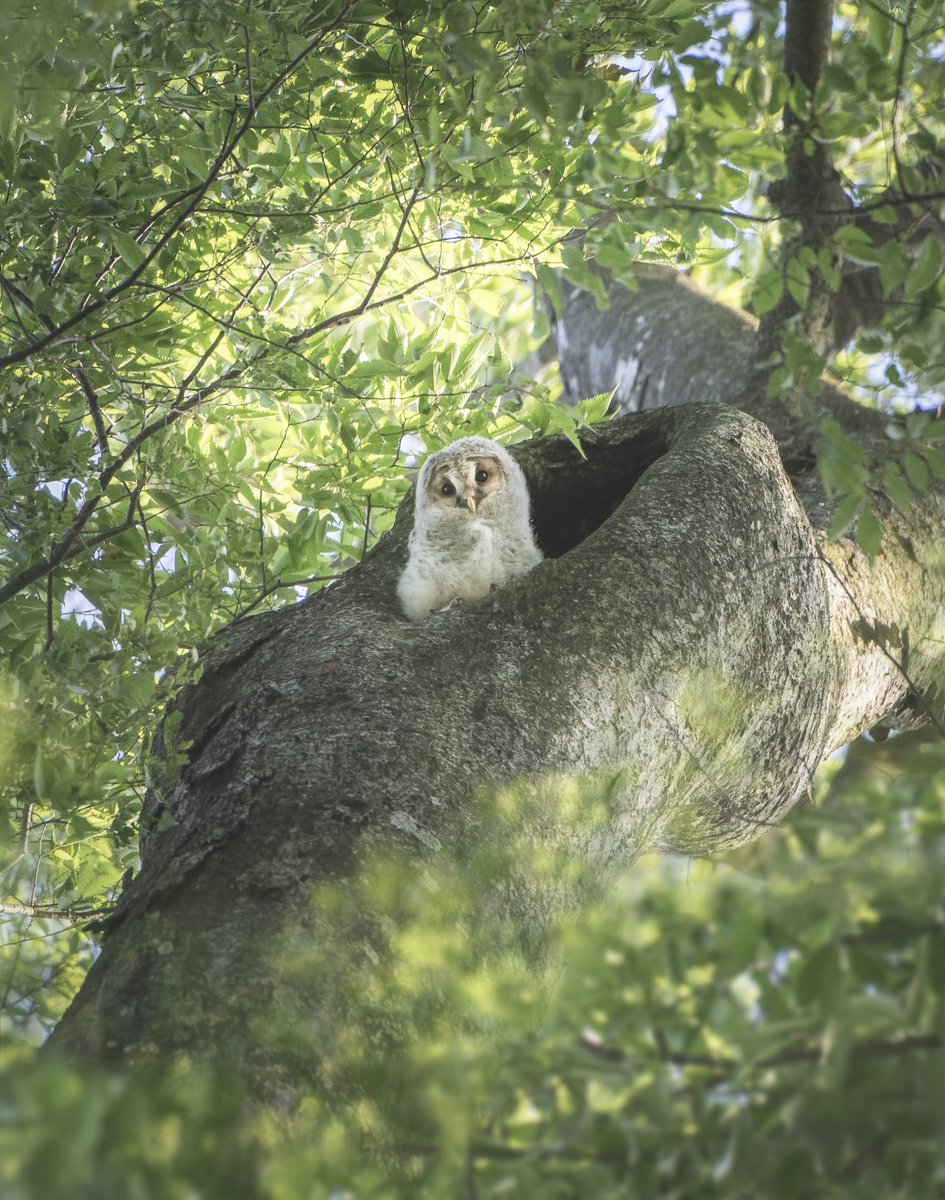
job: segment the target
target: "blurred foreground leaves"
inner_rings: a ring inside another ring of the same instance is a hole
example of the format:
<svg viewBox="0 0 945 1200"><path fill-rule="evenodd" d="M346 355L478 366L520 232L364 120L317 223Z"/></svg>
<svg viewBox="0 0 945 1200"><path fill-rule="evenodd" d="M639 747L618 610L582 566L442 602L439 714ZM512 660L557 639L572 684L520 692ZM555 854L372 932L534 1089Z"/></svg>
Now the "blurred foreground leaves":
<svg viewBox="0 0 945 1200"><path fill-rule="evenodd" d="M942 1047L945 1027L945 746L926 735L905 733L880 746L858 743L820 773L816 803L743 855L743 866L647 858L589 917L561 932L565 968L550 1008L540 1002L512 948L515 930L497 931L488 966L469 951L479 937L457 897L486 885L491 871L454 882L377 871L362 884L398 927L391 961L365 966L338 1012L372 1011L381 1020L351 1026L335 1046L337 1061L361 1064L358 1089L331 1112L313 1095L282 1120L254 1109L253 1098L181 1061L156 1080L73 1070L21 1050L5 1071L0 1177L7 1197L218 1196L312 1197L614 1197L921 1197L938 1195L945 1178ZM287 974L324 980L330 963L286 948ZM518 1030L499 1064L476 1034L491 1024ZM412 1023L409 1045L384 1033L384 1013ZM388 1114L362 1098L387 1090L400 1098ZM304 1057L304 1019L291 1025L293 1053ZM348 938L342 906L337 914L338 938ZM287 1027L271 1034L286 1047Z"/></svg>

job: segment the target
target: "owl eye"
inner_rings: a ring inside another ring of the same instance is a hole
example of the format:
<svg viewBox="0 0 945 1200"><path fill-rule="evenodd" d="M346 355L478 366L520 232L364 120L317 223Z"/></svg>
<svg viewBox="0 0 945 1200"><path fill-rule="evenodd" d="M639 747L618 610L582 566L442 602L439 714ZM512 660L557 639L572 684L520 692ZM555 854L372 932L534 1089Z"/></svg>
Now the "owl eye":
<svg viewBox="0 0 945 1200"><path fill-rule="evenodd" d="M475 481L479 484L484 484L489 478L489 472L483 468L479 467L475 473Z"/></svg>
<svg viewBox="0 0 945 1200"><path fill-rule="evenodd" d="M455 487L451 482L447 481L441 485L441 493L445 496L451 496L455 494Z"/></svg>

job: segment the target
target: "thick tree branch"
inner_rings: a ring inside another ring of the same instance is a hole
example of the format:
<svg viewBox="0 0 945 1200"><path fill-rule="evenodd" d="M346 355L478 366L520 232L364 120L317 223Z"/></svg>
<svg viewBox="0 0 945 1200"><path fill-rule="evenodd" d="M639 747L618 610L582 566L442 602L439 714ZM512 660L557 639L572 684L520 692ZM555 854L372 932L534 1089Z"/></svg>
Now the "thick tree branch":
<svg viewBox="0 0 945 1200"><path fill-rule="evenodd" d="M843 271L839 290L825 278L810 256L829 246L838 227L852 223L867 232L877 250L894 239L911 257L930 233L945 242L945 224L936 210L944 195L934 184L941 172L941 163L927 158L915 170L930 186L917 191L901 160L899 131L914 4L901 20L883 12L901 31L896 94L893 104L893 148L897 184L875 200L854 206L833 166L828 140L817 137L816 89L829 58L832 5L829 0L790 0L786 9L785 69L790 79L802 81L810 97L807 113L795 112L789 103L785 110L787 177L769 190L769 198L778 210L777 219L797 222L798 232L785 243L781 258L786 281L790 276L793 261L807 257L801 266L792 268L810 282L810 291L803 311L787 289L778 305L762 317L758 335L759 356L763 361L778 353L782 333L790 327L826 358L842 348L858 331L878 323L890 307L902 299L902 287L887 292L878 268L833 258ZM875 221L873 212L896 208L899 220L893 223Z"/></svg>
<svg viewBox="0 0 945 1200"><path fill-rule="evenodd" d="M648 211L685 212L720 216L745 224L763 226L801 219L810 214L809 205L796 211L787 210L775 212L748 212L728 206L721 207L670 198L649 199L624 207L595 200L594 196L581 196L581 203L591 209L600 209L608 216L618 216L622 213L637 214L642 210ZM855 210L858 221L879 210L894 208L928 207L945 199L945 190L931 188L920 192L886 191L876 199L858 204ZM849 217L852 205L845 199L839 206L823 208L813 215L825 218ZM927 177L934 178L936 172L920 168Z"/></svg>
<svg viewBox="0 0 945 1200"><path fill-rule="evenodd" d="M833 5L833 0L790 0L786 7L785 30L784 69L790 81L801 80L808 92L813 93L821 79L829 58ZM807 128L807 120L803 115L795 113L789 104L785 113L786 129Z"/></svg>
<svg viewBox="0 0 945 1200"><path fill-rule="evenodd" d="M623 410L681 404L707 399L742 405L765 422L775 435L786 467L823 542L821 552L858 630L874 640L875 650L908 686L914 665L904 662L902 620L897 620L898 633L887 626L873 607L878 593L827 538L835 506L823 497L813 452L814 429L821 418L833 418L858 439L878 465L899 453L886 436L884 414L867 410L825 382L805 419L798 419L790 404L765 394L755 369L752 321L712 301L683 276L657 267L638 267L636 291L625 288L604 274L610 305L602 314L589 293L564 285L565 308L554 326L566 399L573 401L615 389L615 403ZM936 532L934 519L911 532L890 513L889 537L880 561L889 576L890 595L898 591L907 610L914 601L905 599L913 587L923 589L913 574L912 537L922 540L936 590L941 572L934 568ZM930 642L924 677L904 689L902 701L911 693L910 710L895 717L888 709L883 719L942 722L941 681L935 680L934 648ZM674 352L669 356L658 351L673 337ZM725 353L704 352L707 347L725 346ZM885 511L881 496L876 503Z"/></svg>
<svg viewBox="0 0 945 1200"><path fill-rule="evenodd" d="M945 584L940 561L945 495L933 491L905 518L890 512L884 553L870 561L852 542L824 543L831 515L814 469L797 457L792 488L772 437L760 422L723 404L694 403L629 415L586 434L583 459L564 437L518 447L546 560L516 584L418 623L405 622L394 595L409 530L409 508L364 560L303 605L237 621L200 654L201 678L183 687L166 731L169 772L147 801L141 875L124 891L97 963L51 1043L74 1055L142 1062L183 1053L237 1064L259 1102L290 1103L311 1086L341 1107L366 1095L395 1122L405 1094L422 1095L409 1055L411 1032L491 1029L489 1015L457 1008L435 965L404 963L405 946L461 945L462 968L494 978L517 972L539 993L556 968L555 929L587 906L648 846L698 853L752 839L804 796L823 756L904 704L911 690L892 654L907 630L911 685L925 693L941 683ZM796 433L787 413L752 385L753 324L667 272L650 269L602 315L587 295L566 293L562 371L567 382L624 363L631 345L652 400L733 400L773 421L785 455ZM880 418L861 413L851 430L870 454L887 444ZM854 422L859 409L828 390L820 400ZM588 321L579 355L568 357L581 338L574 313Z"/></svg>
<svg viewBox="0 0 945 1200"><path fill-rule="evenodd" d="M283 972L251 934L257 879L266 879L266 943L305 918L316 881L359 878L375 847L396 847L407 863L430 853L453 880L502 850L502 866L489 868L487 899L476 893L461 921L487 939L469 943L487 956L495 936L479 905L498 915L535 968L548 955L547 922L578 907L649 844L693 852L749 840L803 796L822 756L898 704L908 691L900 673L876 647L858 636L850 603L824 566L808 517L800 510L769 436L756 421L727 409L695 405L627 417L587 437L583 461L564 438L522 448L539 536L550 558L516 586L414 626L402 620L393 592L407 533L404 520L359 564L308 604L240 622L202 656L202 681L180 697L184 721L175 735L190 761L160 799L172 822L145 842L143 872L122 899L109 944L60 1040L100 1048L97 1014L113 1004L124 1047L141 1036L182 1046L191 1027L176 1007L170 1027L153 1007L171 962L150 957L151 937L189 948L173 960L174 972L199 968L216 1005ZM905 617L886 610L916 591L905 554L875 565L846 543L834 558L857 597L872 591L887 624L908 619L915 633L913 659L920 686L929 667L923 610ZM386 959L385 936L312 916L336 976L348 956L335 940L365 937L371 954ZM451 694L449 723L430 690L455 678L476 678L482 686ZM306 1006L335 1005L328 978L305 976ZM514 805L493 807L494 797L523 779L533 781ZM581 809L559 815L569 780L580 781ZM532 868L536 844L559 862L547 878ZM227 1022L219 1035L227 1045L242 1034ZM295 747L306 747L306 770L297 761ZM720 710L728 733L716 743ZM494 952L512 953L500 937Z"/></svg>
<svg viewBox="0 0 945 1200"><path fill-rule="evenodd" d="M782 339L789 326L820 353L825 354L832 344L831 313L835 293L814 261L804 261L805 253L816 253L829 244L843 217L829 217L824 214L852 209L833 164L829 142L815 136L817 124L816 90L829 57L833 8L832 0L788 0L786 9L785 70L791 83L806 89L807 110L799 113L789 99L784 114L786 177L769 189L769 198L780 211L799 214L797 234L785 243L780 260L785 283L782 299L761 320L758 333L758 359L766 364L781 354ZM808 294L803 309L787 285L793 271L807 281Z"/></svg>

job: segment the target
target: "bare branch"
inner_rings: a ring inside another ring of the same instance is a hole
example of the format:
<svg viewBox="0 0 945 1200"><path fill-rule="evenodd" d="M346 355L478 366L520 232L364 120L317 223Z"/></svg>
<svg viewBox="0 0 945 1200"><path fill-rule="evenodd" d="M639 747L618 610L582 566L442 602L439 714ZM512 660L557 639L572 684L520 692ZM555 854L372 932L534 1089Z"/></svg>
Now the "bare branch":
<svg viewBox="0 0 945 1200"><path fill-rule="evenodd" d="M104 917L111 911L111 907L84 909L86 910L65 909L52 905L40 905L15 902L0 902L0 915L23 916L35 919L51 919L77 923Z"/></svg>
<svg viewBox="0 0 945 1200"><path fill-rule="evenodd" d="M304 586L309 586L316 583L329 583L337 579L339 575L312 575L307 577L294 580L284 580L280 578L265 586L250 604L239 610L238 619L244 618L253 611L271 595L280 590L293 589Z"/></svg>
<svg viewBox="0 0 945 1200"><path fill-rule="evenodd" d="M670 1051L663 1038L657 1035L660 1059L674 1066L701 1068L727 1075L737 1068L767 1068L819 1062L824 1054L821 1048L812 1046L791 1046L772 1054L756 1059L741 1060L723 1056L690 1054ZM942 1038L935 1034L917 1034L887 1039L868 1039L854 1044L850 1051L851 1057L858 1058L899 1056L919 1051L942 1049ZM597 1056L611 1062L624 1062L629 1057L622 1049L605 1043L592 1034L584 1033L580 1040L583 1047Z"/></svg>
<svg viewBox="0 0 945 1200"><path fill-rule="evenodd" d="M785 70L792 83L802 83L808 94L808 111L798 114L789 101L784 110L784 129L788 139L785 161L787 176L769 189L769 198L781 213L796 213L800 231L782 247L781 266L786 275L795 256L805 247L816 251L829 244L834 230L854 211L832 162L830 146L825 139L815 137L817 118L814 102L816 89L830 56L833 0L789 0L786 11ZM779 355L782 335L789 323L794 324L819 353L826 353L832 344L832 315L833 291L819 270L810 270L810 294L803 313L786 285L781 300L760 321L756 353L761 363Z"/></svg>

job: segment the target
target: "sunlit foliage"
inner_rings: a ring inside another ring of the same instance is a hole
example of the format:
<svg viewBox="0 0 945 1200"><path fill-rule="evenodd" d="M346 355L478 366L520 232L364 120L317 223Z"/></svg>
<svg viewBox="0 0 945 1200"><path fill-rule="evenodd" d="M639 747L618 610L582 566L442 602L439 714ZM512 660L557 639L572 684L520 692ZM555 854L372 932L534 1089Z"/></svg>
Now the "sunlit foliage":
<svg viewBox="0 0 945 1200"><path fill-rule="evenodd" d="M943 1180L941 1043L945 1034L945 930L941 899L945 882L945 753L940 739L907 734L829 765L811 807L730 864L646 860L590 915L561 930L566 965L551 1007L538 1006L509 927L480 958L470 907L489 903L479 871L492 880L494 864L476 860L438 875L382 865L361 882L364 897L399 927L396 952L387 962L359 963L349 954L327 975L318 956L333 954L332 943L286 946L283 983L339 988L338 1035L330 1069L354 1069L366 1091L346 1109L328 1111L314 1095L285 1126L234 1101L232 1088L185 1062L158 1082L99 1072L75 1073L50 1059L36 1070L8 1069L5 1088L20 1112L15 1124L0 1130L0 1179L12 1196L188 1195L313 1198L503 1196L655 1196L886 1197L935 1195ZM541 1019L541 1032L519 1033L500 1056L484 1055L473 1026L529 1029ZM303 1016L297 1028L267 1029L272 1048L304 1063L308 1045ZM553 863L520 862L538 887L558 882ZM403 1044L394 1033L405 1019L417 1022L416 1037ZM338 944L352 934L339 896ZM404 1100L384 1110L370 1099L386 1091Z"/></svg>
<svg viewBox="0 0 945 1200"><path fill-rule="evenodd" d="M669 41L677 23L630 6L617 23L579 7L551 23L551 7L537 2L479 14L469 6L280 3L263 4L87 6L17 4L0 16L13 69L3 78L0 162L5 176L0 495L3 518L0 705L9 716L3 748L8 898L29 906L83 913L98 908L134 860L135 822L148 778L147 748L163 693L158 678L224 622L265 605L294 601L342 572L389 523L406 487L407 452L477 430L508 438L574 423L545 385L509 372L548 329L525 278L537 260L555 261L563 237L580 223L573 186L596 177L591 140L646 130L653 97L626 87L618 95L591 69L571 65L589 36L602 48ZM76 982L71 970L41 992L15 982L6 1014L18 1027L53 1022Z"/></svg>

